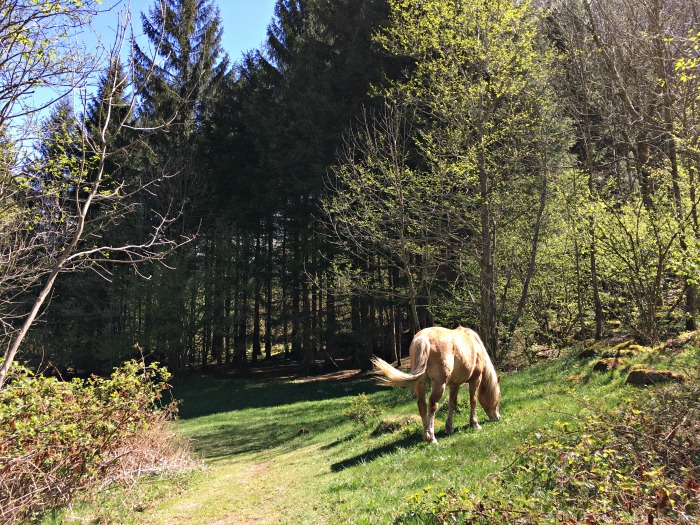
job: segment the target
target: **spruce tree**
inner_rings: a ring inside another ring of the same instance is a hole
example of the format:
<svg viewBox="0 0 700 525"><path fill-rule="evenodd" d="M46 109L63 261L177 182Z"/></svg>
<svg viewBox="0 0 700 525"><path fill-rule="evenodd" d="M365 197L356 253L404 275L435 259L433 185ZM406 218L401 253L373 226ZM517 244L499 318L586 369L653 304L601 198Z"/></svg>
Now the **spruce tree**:
<svg viewBox="0 0 700 525"><path fill-rule="evenodd" d="M198 155L202 138L201 127L211 112L211 103L228 70L228 58L221 48L222 27L218 9L212 0L161 0L154 3L147 15L142 14L143 30L154 53L151 57L145 48L135 46L136 78L142 87L139 119L153 128L169 124L169 133L156 135L148 140L148 147L143 154L145 176L158 181L162 198L167 199L168 206L180 214L179 229L180 235L193 235L208 215L207 205L211 186L207 170ZM198 289L195 258L206 238L180 249L168 263L172 269L158 268L149 288L144 292L151 311L146 321L145 339L167 354L170 367L176 373L182 370L186 362L194 363L195 333L200 320L196 304ZM164 172L177 173L176 177L160 179Z"/></svg>

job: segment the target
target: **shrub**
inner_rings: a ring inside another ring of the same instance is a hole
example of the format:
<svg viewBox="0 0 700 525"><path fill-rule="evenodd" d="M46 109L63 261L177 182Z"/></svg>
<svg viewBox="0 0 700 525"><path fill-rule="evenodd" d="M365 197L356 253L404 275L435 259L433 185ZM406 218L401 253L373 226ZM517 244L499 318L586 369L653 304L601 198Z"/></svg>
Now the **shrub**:
<svg viewBox="0 0 700 525"><path fill-rule="evenodd" d="M423 421L416 415L395 415L381 420L372 432L371 435L376 437L377 436L388 433L394 433L411 426L421 426Z"/></svg>
<svg viewBox="0 0 700 525"><path fill-rule="evenodd" d="M172 462L191 465L189 454L167 422L177 414L174 402L162 403L163 392L168 390L168 372L163 368L133 360L117 368L109 379L95 378L67 382L34 374L26 368L17 365L11 369L8 383L0 394L0 522L25 521L48 510L65 506L77 496L97 487L118 482L133 481L138 473L148 473L172 466Z"/></svg>
<svg viewBox="0 0 700 525"><path fill-rule="evenodd" d="M375 417L380 411L371 405L366 394L361 393L352 399L348 408L344 411L344 415L349 419L366 427L369 421L369 420Z"/></svg>

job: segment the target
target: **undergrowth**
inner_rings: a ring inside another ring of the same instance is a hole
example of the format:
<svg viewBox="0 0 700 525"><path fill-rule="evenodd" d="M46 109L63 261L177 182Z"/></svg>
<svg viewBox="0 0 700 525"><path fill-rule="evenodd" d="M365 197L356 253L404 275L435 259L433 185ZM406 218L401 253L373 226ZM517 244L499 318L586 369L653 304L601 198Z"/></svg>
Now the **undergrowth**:
<svg viewBox="0 0 700 525"><path fill-rule="evenodd" d="M186 443L178 437L170 422L178 412L175 403L161 403L169 375L166 369L133 360L116 369L110 378L75 379L69 382L34 374L26 368L17 365L11 368L8 382L0 393L0 523L27 522L50 510L62 507L87 494L97 494L109 486L132 483L144 475L191 468L193 464Z"/></svg>
<svg viewBox="0 0 700 525"><path fill-rule="evenodd" d="M700 518L700 390L696 376L687 384L642 391L621 399L616 409L590 405L574 422L561 423L545 433L538 433L520 447L512 464L485 481L484 485L492 487L477 497L465 490L448 490L436 493L427 489L412 496L405 510L396 517L395 524L421 524L456 523L483 524L501 523L518 524L575 523L598 524L644 523L655 524L698 523Z"/></svg>
<svg viewBox="0 0 700 525"><path fill-rule="evenodd" d="M379 414L379 410L370 403L369 399L365 393L360 393L350 401L349 405L343 413L344 416L353 421L366 427L370 423L368 422Z"/></svg>

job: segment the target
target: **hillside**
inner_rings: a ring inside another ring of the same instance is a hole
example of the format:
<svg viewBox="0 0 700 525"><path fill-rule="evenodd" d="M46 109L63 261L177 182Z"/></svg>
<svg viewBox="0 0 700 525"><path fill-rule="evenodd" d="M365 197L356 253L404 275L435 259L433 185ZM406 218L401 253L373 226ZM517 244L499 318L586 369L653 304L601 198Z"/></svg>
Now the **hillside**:
<svg viewBox="0 0 700 525"><path fill-rule="evenodd" d="M455 523L492 523L560 523L565 515L575 515L589 523L638 523L642 511L654 523L675 523L680 515L692 520L698 512L699 413L697 374L700 350L694 333L651 350L627 344L573 350L502 376L501 422L489 423L479 408L483 431L469 430L465 391L456 418L457 433L444 435L445 402L437 412L437 446L423 443L412 390L381 387L372 376L348 372L305 378L214 379L202 376L176 385L175 394L182 402L178 425L206 466L193 476L153 480L128 493L106 490L97 500L48 517L43 523L74 523L78 522L211 525L322 524L439 524L451 516ZM675 370L690 380L678 388L629 386L624 383L630 371L638 368ZM632 490L628 503L636 515L614 521L616 514L597 507L611 491L610 503ZM611 371L593 371L604 355L617 355L620 367ZM680 464L677 468L651 468L656 455ZM620 461L637 461L643 483ZM590 501L567 491L593 491ZM358 421L369 408L374 410L364 426ZM654 402L657 409L644 413L637 409ZM543 519L547 512L560 518Z"/></svg>
<svg viewBox="0 0 700 525"><path fill-rule="evenodd" d="M417 413L410 390L378 387L370 377L340 381L268 381L256 383L242 380L193 379L176 390L183 399L181 426L184 433L193 439L195 448L205 457L209 468L185 491L160 504L146 523L256 524L279 523L390 523L416 493L457 488L479 495L488 490L487 477L512 462L517 449L526 440L559 422L572 421L592 406L613 406L624 396L645 396L654 391L624 385L626 373L633 363L645 363L683 371L698 361L698 349L693 347L680 349L671 347L630 358L625 368L603 373L591 371L597 358L564 357L543 362L523 370L506 374L503 379L502 421L484 424L481 433L466 428L468 412L463 406L456 420L458 433L446 437L438 424L438 446L423 444L417 423L397 432L371 435L379 419ZM350 421L344 413L360 393L366 393L370 404L381 411L366 427ZM445 418L444 403L438 414L438 420Z"/></svg>

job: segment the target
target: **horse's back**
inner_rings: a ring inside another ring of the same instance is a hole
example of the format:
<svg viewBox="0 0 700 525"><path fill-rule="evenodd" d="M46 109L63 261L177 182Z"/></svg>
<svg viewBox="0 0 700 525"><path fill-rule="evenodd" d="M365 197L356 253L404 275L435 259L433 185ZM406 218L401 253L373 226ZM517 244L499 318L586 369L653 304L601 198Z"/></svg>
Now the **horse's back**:
<svg viewBox="0 0 700 525"><path fill-rule="evenodd" d="M461 384L469 380L477 365L477 354L481 343L479 337L473 330L461 327L450 329L435 326L421 330L415 335L414 340L423 344L429 342L430 349L428 359L428 368L429 374L434 381L439 378L451 383Z"/></svg>

